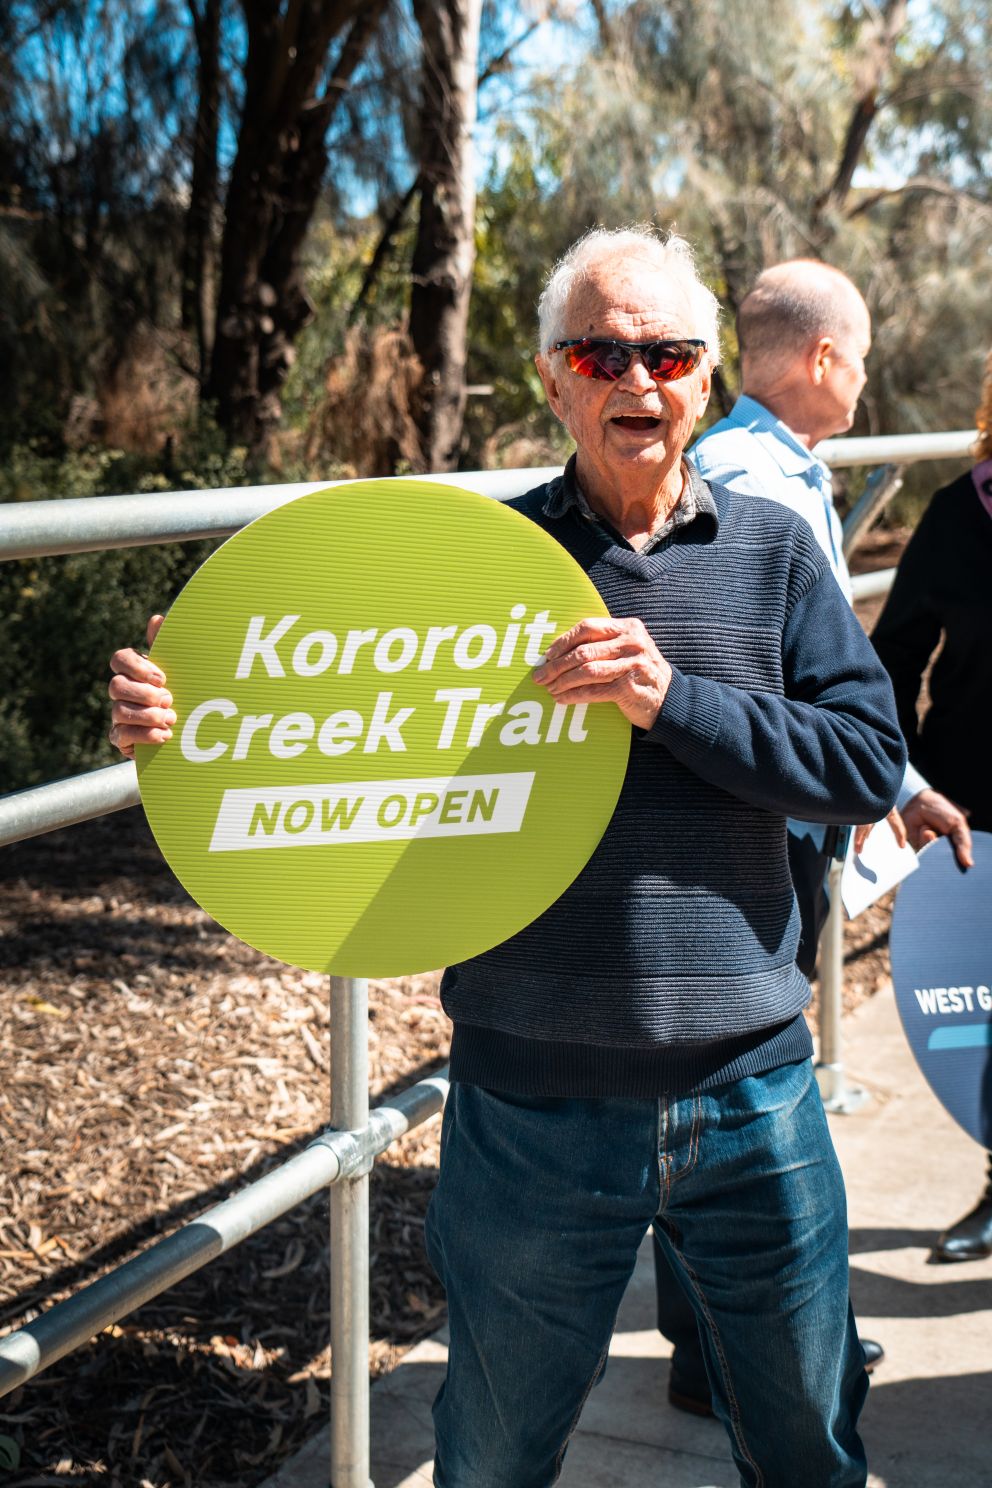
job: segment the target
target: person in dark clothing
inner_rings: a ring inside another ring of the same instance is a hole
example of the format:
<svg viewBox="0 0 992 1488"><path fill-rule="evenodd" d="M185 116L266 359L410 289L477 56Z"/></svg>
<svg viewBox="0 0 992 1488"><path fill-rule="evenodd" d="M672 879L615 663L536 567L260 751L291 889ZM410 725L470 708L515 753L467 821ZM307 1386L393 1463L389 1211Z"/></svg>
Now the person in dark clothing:
<svg viewBox="0 0 992 1488"><path fill-rule="evenodd" d="M900 720L914 764L941 790L967 810L972 829L992 831L992 759L989 742L992 719L992 495L992 459L991 455L977 467L936 492L903 554L889 598L871 637L893 683ZM919 723L917 708L923 674L942 640L929 680L930 705Z"/></svg>
<svg viewBox="0 0 992 1488"><path fill-rule="evenodd" d="M909 746L911 760L938 788L967 811L972 829L992 832L992 756L988 745L992 727L992 357L990 353L977 420L979 435L974 468L936 492L903 554L889 598L871 638L893 682L900 723ZM975 1208L941 1235L932 1255L936 1261L964 1261L992 1256L992 1152L988 1156L986 1187ZM920 723L918 705L923 675L939 645L929 680L930 704ZM934 839L928 832L917 846Z"/></svg>

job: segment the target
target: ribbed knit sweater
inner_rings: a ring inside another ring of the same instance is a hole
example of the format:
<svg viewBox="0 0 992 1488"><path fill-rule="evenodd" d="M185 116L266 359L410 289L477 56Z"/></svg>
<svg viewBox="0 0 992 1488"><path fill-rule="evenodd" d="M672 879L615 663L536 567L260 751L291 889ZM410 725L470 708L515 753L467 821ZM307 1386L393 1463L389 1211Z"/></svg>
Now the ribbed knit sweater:
<svg viewBox="0 0 992 1488"><path fill-rule="evenodd" d="M612 821L584 870L560 898L517 936L445 972L441 999L454 1024L451 1077L506 1093L552 1096L650 1096L742 1078L809 1055L811 1044L801 1013L809 998L809 985L794 965L800 924L787 862L786 817L843 824L880 819L894 802L906 760L889 681L835 581L807 523L776 503L741 497L692 477L702 497L697 517L642 554L605 524L561 503L561 482L575 481L571 463L563 476L510 504L553 535L583 567L614 616L639 616L674 672L666 700L650 732L635 730L625 779Z"/></svg>

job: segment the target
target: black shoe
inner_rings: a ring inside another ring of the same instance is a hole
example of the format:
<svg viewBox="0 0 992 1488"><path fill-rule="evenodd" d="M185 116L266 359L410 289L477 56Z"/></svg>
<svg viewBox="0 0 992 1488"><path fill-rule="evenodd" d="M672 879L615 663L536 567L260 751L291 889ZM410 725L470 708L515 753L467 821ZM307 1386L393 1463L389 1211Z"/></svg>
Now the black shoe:
<svg viewBox="0 0 992 1488"><path fill-rule="evenodd" d="M669 1403L676 1409L702 1417L714 1416L711 1394L707 1384L690 1384L673 1372L669 1377L668 1394ZM875 1367L884 1360L885 1354L883 1346L875 1340L860 1338L864 1355L866 1372L871 1374Z"/></svg>
<svg viewBox="0 0 992 1488"><path fill-rule="evenodd" d="M708 1384L696 1385L689 1385L673 1372L669 1377L668 1392L669 1403L676 1409L701 1417L712 1417L714 1413Z"/></svg>
<svg viewBox="0 0 992 1488"><path fill-rule="evenodd" d="M932 1262L957 1262L986 1258L992 1255L992 1184L981 1197L975 1208L940 1236L930 1258Z"/></svg>

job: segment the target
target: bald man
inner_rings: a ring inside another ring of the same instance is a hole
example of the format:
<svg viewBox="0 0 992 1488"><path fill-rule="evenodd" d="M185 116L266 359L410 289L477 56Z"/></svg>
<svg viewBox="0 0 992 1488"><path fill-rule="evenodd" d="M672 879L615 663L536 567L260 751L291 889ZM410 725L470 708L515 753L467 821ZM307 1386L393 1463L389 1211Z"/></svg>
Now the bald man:
<svg viewBox="0 0 992 1488"><path fill-rule="evenodd" d="M764 270L740 306L737 323L743 393L730 413L697 441L689 456L706 480L742 494L777 501L807 520L849 603L853 595L843 550L841 525L832 501L831 471L813 450L821 440L849 430L866 380L865 361L872 340L869 307L853 283L839 271L815 260L792 260ZM668 1395L675 1406L701 1414L710 1413L710 1395L694 1317L655 1237L659 1329L675 1345ZM819 937L828 907L824 883L833 845L820 824L789 821L789 861L803 925L797 963L807 977L813 974ZM905 835L917 849L938 835L950 835L962 867L972 864L970 835L964 814L908 765L892 824L900 839ZM868 1369L882 1357L881 1345L863 1338Z"/></svg>
<svg viewBox="0 0 992 1488"><path fill-rule="evenodd" d="M871 346L871 320L867 305L854 284L837 269L814 260L791 260L764 270L739 308L737 327L743 392L730 413L699 440L689 455L705 478L741 493L771 499L792 508L809 523L847 599L852 600L851 581L843 551L843 531L832 500L831 471L813 450L820 441L849 430L866 380L865 361ZM972 866L970 833L964 814L909 765L892 820L898 837L905 833L916 850L939 835L950 835L961 867ZM804 904L803 882L796 882L804 923L798 964L811 974L826 902L822 889L826 864L816 862L803 842L823 848L823 829L794 821L790 825L796 879L809 883Z"/></svg>

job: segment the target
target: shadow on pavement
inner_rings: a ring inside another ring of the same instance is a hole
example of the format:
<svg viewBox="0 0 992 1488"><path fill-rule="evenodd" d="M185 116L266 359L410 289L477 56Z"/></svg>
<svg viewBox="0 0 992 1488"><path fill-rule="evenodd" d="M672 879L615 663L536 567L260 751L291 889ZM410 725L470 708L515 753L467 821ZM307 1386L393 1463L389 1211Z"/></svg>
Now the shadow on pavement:
<svg viewBox="0 0 992 1488"><path fill-rule="evenodd" d="M658 1359L612 1359L614 1394L598 1406L594 1390L565 1461L563 1488L599 1488L608 1460L611 1488L657 1481L669 1488L732 1488L738 1482L721 1425L680 1416L664 1400L663 1381L668 1367ZM861 1423L872 1472L891 1488L983 1488L990 1482L987 1443L988 1402L992 1395L992 1372L885 1383L884 1376L873 1381ZM380 1443L374 1465L375 1488L416 1488L431 1482L432 1444L430 1402L443 1377L443 1364L427 1363L405 1367L406 1381L375 1393L373 1441Z"/></svg>
<svg viewBox="0 0 992 1488"><path fill-rule="evenodd" d="M851 1229L849 1235L849 1252L851 1256L879 1251L889 1251L906 1248L918 1248L929 1251L936 1242L938 1235L938 1228L914 1229L903 1228L899 1229L861 1227Z"/></svg>
<svg viewBox="0 0 992 1488"><path fill-rule="evenodd" d="M921 1319L948 1317L980 1311L988 1307L992 1301L992 1288L987 1277L963 1278L934 1285L934 1269L929 1268L916 1282L851 1266L851 1295L856 1314L877 1317L901 1317Z"/></svg>
<svg viewBox="0 0 992 1488"><path fill-rule="evenodd" d="M861 1422L870 1467L892 1488L986 1488L990 1481L988 1442L989 1401L992 1397L992 1373L985 1372L884 1383L884 1375L873 1380Z"/></svg>

